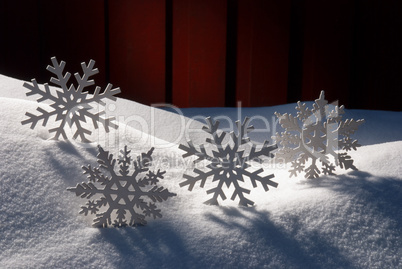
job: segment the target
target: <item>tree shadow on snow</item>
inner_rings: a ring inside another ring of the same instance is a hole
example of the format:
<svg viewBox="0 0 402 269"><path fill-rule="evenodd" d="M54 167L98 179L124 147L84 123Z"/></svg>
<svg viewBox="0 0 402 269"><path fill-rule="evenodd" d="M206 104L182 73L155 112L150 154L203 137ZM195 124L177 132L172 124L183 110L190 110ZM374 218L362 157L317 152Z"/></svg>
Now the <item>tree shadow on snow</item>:
<svg viewBox="0 0 402 269"><path fill-rule="evenodd" d="M248 248L254 244L259 247L258 251L265 254L254 261L258 267L277 268L355 268L364 257L355 255L365 255L363 253L376 252L386 248L389 255L396 257L393 262L397 262L400 245L398 238L391 235L388 239L378 238L375 242L365 239L360 243L366 245L360 254L348 253L348 249L353 246L359 248L359 243L343 241L339 246L339 240L345 240L343 233L347 232L346 236L369 237L373 231L367 221L374 219L381 222L386 221L388 231L397 235L402 233L402 211L400 207L402 203L402 180L395 178L379 178L365 172L355 171L348 174L321 178L303 183L309 188L324 188L332 190L346 196L346 200L351 204L345 206L353 215L348 219L338 220L339 217L348 218L348 211L337 213L334 207L322 222L334 222L322 227L327 231L309 227L309 214L302 209L298 212L284 212L275 221L269 212L259 210L258 207L251 208L217 207L217 212L205 214L207 218L219 225L232 234L238 234L242 237L239 241L251 243L246 247L240 246L240 251L233 255L233 261L244 252L249 254L253 253ZM234 264L242 264L240 258ZM360 230L363 222L365 230ZM388 265L392 266L392 261ZM315 218L319 218L318 214Z"/></svg>
<svg viewBox="0 0 402 269"><path fill-rule="evenodd" d="M349 260L340 253L339 249L333 246L322 236L316 231L311 231L304 234L300 237L299 230L303 229L303 225L298 216L290 215L285 215L287 225L291 229L286 229L282 226L274 223L270 218L270 213L265 211L260 211L255 208L225 208L223 207L218 209L219 213L206 215L209 219L221 225L226 229L233 231L236 230L240 232L244 238L243 239L258 247L258 252L263 253L256 261L251 262L259 268L354 268ZM251 254L251 251L244 249L245 252ZM241 264L241 259L235 263Z"/></svg>
<svg viewBox="0 0 402 269"><path fill-rule="evenodd" d="M211 230L211 234L207 234L203 231L193 230L199 237L193 242L188 239L179 226L163 219L152 221L146 226L100 229L100 233L94 238L94 243L105 242L105 247L112 247L111 259L116 267L121 268L273 268L355 268L356 264L348 257L346 251L335 245L333 238L319 230L309 228L303 213L285 212L278 219L274 219L269 212L260 210L256 207L249 208L225 207L210 207L213 209L204 214L205 222ZM309 181L306 185L310 188L329 188L347 194L374 209L380 214L401 223L402 217L400 207L402 203L402 181L394 178L380 178L372 181L370 173L354 172L349 174L332 177L327 177Z"/></svg>
<svg viewBox="0 0 402 269"><path fill-rule="evenodd" d="M308 181L307 185L312 188L327 188L337 192L351 196L357 202L363 203L366 208L370 208L385 218L388 218L393 220L400 224L400 228L402 229L402 210L400 209L402 204L402 180L397 178L389 177L378 177L374 176L369 173L361 171L353 171L347 174L324 177Z"/></svg>
<svg viewBox="0 0 402 269"><path fill-rule="evenodd" d="M98 155L97 145L92 143L93 144L82 142L78 142L74 141L73 143L69 140L59 140L61 141L56 141L57 146L63 151L71 155L75 155L81 157L82 157L82 152L87 152L94 156Z"/></svg>
<svg viewBox="0 0 402 269"><path fill-rule="evenodd" d="M49 148L44 150L46 153L44 157L47 159L47 162L52 169L56 171L59 176L62 177L63 181L69 186L72 184L85 181L87 177L82 175L82 166L84 165L91 164L96 165L97 157L96 157L98 152L96 147L80 147L69 141L56 141L55 144L60 149L60 153ZM83 152L87 152L94 157L89 160L87 160L84 156Z"/></svg>
<svg viewBox="0 0 402 269"><path fill-rule="evenodd" d="M202 268L208 268L207 264L201 263L188 251L188 247L186 247L178 230L171 227L171 225L161 220L150 221L146 226L118 228L100 228L100 234L101 240L104 240L113 246L113 251L118 253L118 259L113 259L117 268Z"/></svg>

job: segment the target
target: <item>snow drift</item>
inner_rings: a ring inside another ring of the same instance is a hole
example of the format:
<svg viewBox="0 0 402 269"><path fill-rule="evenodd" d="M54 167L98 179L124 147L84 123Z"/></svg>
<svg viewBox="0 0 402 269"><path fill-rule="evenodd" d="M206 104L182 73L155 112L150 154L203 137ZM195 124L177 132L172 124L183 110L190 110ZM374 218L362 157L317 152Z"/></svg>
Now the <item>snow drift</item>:
<svg viewBox="0 0 402 269"><path fill-rule="evenodd" d="M0 75L0 131L2 163L0 173L0 268L9 268L246 268L402 268L402 236L402 112L347 110L345 118L364 118L366 122L355 135L363 146L351 154L359 171L345 172L308 181L301 177L289 179L287 170L278 166L269 167L269 173L274 173L279 186L268 191L253 188L252 195L255 206L247 208L237 206L237 202L226 201L220 206L209 206L202 203L207 197L204 189L195 187L192 192L179 187L185 168L177 145L189 138L178 136L177 126L181 123L196 129L204 125L176 113L148 107L120 98L110 111L119 120L120 130L107 134L93 132L95 143L90 146L76 142L48 140L49 135L44 128L32 130L20 124L26 112L38 107L34 100L26 97L22 82ZM161 219L149 219L146 226L100 229L91 227L91 218L77 214L83 201L65 189L87 180L80 166L96 163L97 144L115 152L127 144L134 154L148 151L151 146L155 146L154 154L160 158L159 164L167 171L161 184L178 195L159 205L163 215ZM188 109L183 111L188 117L198 115L217 117L222 116L237 120L237 109L216 108L212 109ZM243 109L243 116L262 115L270 120L274 112L294 112L294 104L274 107ZM258 141L269 139L271 134L261 132L252 138ZM191 139L203 142L203 135L193 132ZM222 128L230 128L229 123L222 122Z"/></svg>

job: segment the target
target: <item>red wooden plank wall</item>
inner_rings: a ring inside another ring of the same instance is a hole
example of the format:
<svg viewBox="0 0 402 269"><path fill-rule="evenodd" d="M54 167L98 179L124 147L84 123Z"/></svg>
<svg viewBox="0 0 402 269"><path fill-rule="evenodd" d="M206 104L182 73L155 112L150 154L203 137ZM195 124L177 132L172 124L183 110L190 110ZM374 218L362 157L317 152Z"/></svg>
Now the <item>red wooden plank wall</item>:
<svg viewBox="0 0 402 269"><path fill-rule="evenodd" d="M108 2L109 6L108 10L109 22L109 40L110 82L120 87L126 98L134 100L141 103L150 104L154 103L165 102L165 1L155 0L114 0Z"/></svg>
<svg viewBox="0 0 402 269"><path fill-rule="evenodd" d="M359 108L368 108L392 110L402 110L402 49L402 1L396 0L378 1L369 1L357 0L355 8L358 12L355 12L355 30L353 50L352 83L352 91L349 93L350 97L351 106Z"/></svg>
<svg viewBox="0 0 402 269"><path fill-rule="evenodd" d="M233 106L240 100L243 106L260 106L281 104L300 100L312 100L317 97L320 90L324 89L330 101L338 100L347 107L354 108L401 110L402 74L402 44L400 30L402 26L402 1L394 0L346 0L332 1L310 0L135 0L54 0L26 1L22 4L13 0L1 0L0 5L0 73L26 80L36 77L42 83L48 81L50 75L45 69L52 55L67 62L67 71L78 72L82 61L96 60L100 72L95 79L98 85L103 86L109 81L123 90L121 96L146 104L169 102L180 107L213 106Z"/></svg>
<svg viewBox="0 0 402 269"><path fill-rule="evenodd" d="M173 103L179 107L206 106L224 106L225 102L225 71L226 39L226 0L206 0L202 1L180 0L173 0L173 49L172 72L173 80L172 85Z"/></svg>
<svg viewBox="0 0 402 269"><path fill-rule="evenodd" d="M241 101L243 106L265 106L286 103L287 98L288 78L288 67L290 16L290 0L276 1L257 0L255 1L239 0L238 13L237 56L237 72L236 81L237 101Z"/></svg>
<svg viewBox="0 0 402 269"><path fill-rule="evenodd" d="M313 100L318 97L321 90L326 90L326 99L334 101L338 100L343 104L348 105L348 95L351 85L350 81L353 41L353 19L354 5L352 1L348 0L340 0L331 2L319 1L304 1L304 21L303 62L302 75L303 79L302 84L302 99L307 100Z"/></svg>
<svg viewBox="0 0 402 269"><path fill-rule="evenodd" d="M39 22L38 15L31 11L36 9L36 4L33 2L29 2L23 7L15 1L0 1L0 25L1 29L0 44L0 73L6 75L11 75L16 74L22 79L31 79L28 76L30 67L39 65L40 59L39 51L40 47L39 37L37 31L37 26ZM21 16L14 19L10 18L7 14L21 14ZM26 49L28 42L31 48L30 50ZM20 34L15 34L16 31Z"/></svg>
<svg viewBox="0 0 402 269"><path fill-rule="evenodd" d="M76 0L61 0L57 1L47 0L18 2L20 1L4 0L0 2L0 73L26 80L36 78L41 83L49 81L50 74L45 68L50 63L50 57L54 56L67 62L66 70L72 73L81 71L80 62L96 59L96 66L100 71L95 80L100 85L105 85L105 59L104 10L103 3L97 0L80 1Z"/></svg>

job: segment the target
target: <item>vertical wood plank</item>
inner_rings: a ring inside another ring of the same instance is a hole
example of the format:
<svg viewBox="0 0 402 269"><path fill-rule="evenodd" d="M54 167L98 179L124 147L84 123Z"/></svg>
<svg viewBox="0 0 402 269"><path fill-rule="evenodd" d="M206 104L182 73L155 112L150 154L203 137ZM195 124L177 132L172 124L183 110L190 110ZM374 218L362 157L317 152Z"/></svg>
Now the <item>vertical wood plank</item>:
<svg viewBox="0 0 402 269"><path fill-rule="evenodd" d="M332 101L339 100L341 104L348 105L348 93L350 89L351 60L352 54L353 32L353 2L346 0L333 1L329 2L316 0L310 0L305 2L304 13L304 37L302 99L307 100L313 100L317 98L321 90L325 90L327 100Z"/></svg>
<svg viewBox="0 0 402 269"><path fill-rule="evenodd" d="M117 86L121 87L123 97L148 105L165 101L165 1L155 0L116 0L114 1L109 1L109 14L110 80Z"/></svg>
<svg viewBox="0 0 402 269"><path fill-rule="evenodd" d="M39 24L38 7L36 1L30 1L23 4L17 1L8 0L0 1L0 29L1 33L0 40L0 73L9 76L25 80L29 80L34 77L39 77L40 72L38 71L40 60Z"/></svg>
<svg viewBox="0 0 402 269"><path fill-rule="evenodd" d="M253 1L239 0L238 11L238 32L237 63L237 100L242 101L244 106L264 106L282 104L286 102L287 92L288 65L289 43L290 17L290 0L282 1L257 0Z"/></svg>
<svg viewBox="0 0 402 269"><path fill-rule="evenodd" d="M50 62L50 58L54 56L67 62L66 71L73 73L81 71L80 63L92 59L96 60L96 65L102 73L95 76L97 85L104 86L105 82L104 65L104 38L103 1L91 0L83 2L78 0L64 1L57 1L43 0L41 1L29 1L23 4L13 1L2 2L0 16L4 21L0 24L3 29L1 42L0 46L3 58L0 64L0 73L27 80L35 78L41 83L48 82L51 75L45 68Z"/></svg>
<svg viewBox="0 0 402 269"><path fill-rule="evenodd" d="M181 107L195 106L202 107L224 106L225 100L225 68L226 46L226 0L209 0L201 1L179 0L173 0L173 58L172 63L173 67L173 103Z"/></svg>
<svg viewBox="0 0 402 269"><path fill-rule="evenodd" d="M352 108L369 109L396 110L402 111L402 64L402 40L401 36L402 22L401 11L402 13L402 2L397 0L387 1L387 5L381 0L365 1L356 1L355 33L354 40L353 76L352 87L350 94Z"/></svg>
<svg viewBox="0 0 402 269"><path fill-rule="evenodd" d="M238 17L237 50L237 61L236 84L236 97L237 101L240 101L242 106L251 106L251 90L252 86L251 77L252 60L253 32L253 7L244 0L239 0L238 7Z"/></svg>
<svg viewBox="0 0 402 269"><path fill-rule="evenodd" d="M106 80L105 53L105 37L104 32L105 28L104 17L104 6L103 1L93 0L84 1L74 0L64 0L60 1L42 0L38 8L39 23L40 49L39 53L40 59L41 77L48 79L51 74L45 70L46 66L50 63L50 57L55 56L59 61L63 60L67 63L66 70L72 73L82 72L81 66L81 62L88 63L91 58L97 62L95 67L99 69L99 73L94 77L96 85L103 87L107 84Z"/></svg>
<svg viewBox="0 0 402 269"><path fill-rule="evenodd" d="M291 0L290 21L290 36L289 59L289 63L287 101L289 103L294 103L301 100L302 83L303 57L303 52L304 38L303 33L304 29L303 24L304 26L304 2L296 0Z"/></svg>
<svg viewBox="0 0 402 269"><path fill-rule="evenodd" d="M188 14L188 0L173 0L172 5L172 77L172 100L173 104L179 107L190 107L190 72L189 68L190 64L188 36L189 29Z"/></svg>

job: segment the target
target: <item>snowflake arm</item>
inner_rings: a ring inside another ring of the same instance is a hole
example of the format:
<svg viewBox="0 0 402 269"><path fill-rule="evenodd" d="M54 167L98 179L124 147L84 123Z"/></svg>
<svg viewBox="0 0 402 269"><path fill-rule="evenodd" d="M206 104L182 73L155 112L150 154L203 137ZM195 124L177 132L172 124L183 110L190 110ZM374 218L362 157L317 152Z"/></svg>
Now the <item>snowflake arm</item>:
<svg viewBox="0 0 402 269"><path fill-rule="evenodd" d="M218 200L219 196L223 200L227 199L226 198L226 196L222 189L224 182L223 180L220 180L215 188L210 189L205 192L208 194L213 194L213 197L210 199L204 202L204 204L211 205L219 205ZM237 195L238 191L239 193L239 197L242 198L244 192L247 193L247 192L250 193L250 191L246 189L244 189L239 186L235 190L232 198L235 199Z"/></svg>
<svg viewBox="0 0 402 269"><path fill-rule="evenodd" d="M189 141L187 142L188 146L186 146L182 144L179 145L179 149L180 149L187 152L184 154L183 155L183 159L192 155L196 156L198 158L193 162L195 163L199 162L210 157L206 152L204 145L202 145L200 146L200 150L196 149L192 141Z"/></svg>
<svg viewBox="0 0 402 269"><path fill-rule="evenodd" d="M250 206L254 205L254 202L244 196L244 194L250 194L251 191L247 189L243 188L239 185L238 181L235 181L234 183L235 189L232 195L231 199L233 200L237 197L239 197L239 205L247 207Z"/></svg>
<svg viewBox="0 0 402 269"><path fill-rule="evenodd" d="M362 146L360 144L359 145L357 140L353 140L349 137L346 137L339 141L339 144L340 148L346 150L346 151L357 150L357 146L358 147Z"/></svg>
<svg viewBox="0 0 402 269"><path fill-rule="evenodd" d="M100 104L102 105L106 105L106 103L102 100L107 99L109 99L113 101L116 101L117 99L115 95L119 94L121 92L120 88L114 88L113 90L113 85L109 83L106 87L104 91L101 93L100 94L101 89L100 87L96 87L93 96L87 100L87 103L95 102Z"/></svg>
<svg viewBox="0 0 402 269"><path fill-rule="evenodd" d="M305 169L306 177L307 178L318 178L320 173L320 171L316 165L316 164L314 161L310 166Z"/></svg>
<svg viewBox="0 0 402 269"><path fill-rule="evenodd" d="M206 122L208 126L203 126L202 130L203 130L211 135L212 135L213 139L207 138L206 141L208 143L216 145L220 145L222 142L226 134L224 132L219 135L217 131L218 131L219 125L219 121L215 121L214 123L211 117L207 117L206 120Z"/></svg>
<svg viewBox="0 0 402 269"><path fill-rule="evenodd" d="M191 191L194 187L194 186L197 181L201 181L200 186L202 188L203 188L208 177L214 175L214 171L212 170L211 170L208 172L203 172L203 171L198 169L194 169L194 172L199 175L194 177L186 174L183 175L183 177L187 180L179 184L180 187L183 187L188 185L188 190Z"/></svg>
<svg viewBox="0 0 402 269"><path fill-rule="evenodd" d="M51 77L50 81L55 84L61 87L63 90L68 91L70 90L67 85L69 78L70 80L71 73L67 72L66 72L64 76L63 73L66 63L63 61L60 62L60 65L57 61L56 57L52 57L51 59L53 66L48 65L46 69L50 72L57 76L55 77ZM73 85L70 86L73 87Z"/></svg>
<svg viewBox="0 0 402 269"><path fill-rule="evenodd" d="M99 168L102 168L106 170L110 173L111 173L112 178L115 177L116 177L116 172L115 174L114 169L116 162L117 161L113 158L113 154L109 154L109 152L104 150L101 146L98 146L98 150L99 152L97 156L98 158Z"/></svg>
<svg viewBox="0 0 402 269"><path fill-rule="evenodd" d="M355 133L359 127L360 125L364 123L364 120L362 119L356 121L353 119L348 119L346 120L341 122L339 126L339 131L338 129L339 134L344 136L348 136Z"/></svg>
<svg viewBox="0 0 402 269"><path fill-rule="evenodd" d="M284 129L289 132L290 131L294 131L301 132L301 129L297 121L297 118L292 116L291 114L286 113L282 115L281 114L276 112L275 115L278 117L279 121L279 122Z"/></svg>
<svg viewBox="0 0 402 269"><path fill-rule="evenodd" d="M170 197L176 196L174 195L176 194L171 193L166 189L162 187L160 187L154 186L152 189L147 192L147 196L154 202L161 202L165 201Z"/></svg>
<svg viewBox="0 0 402 269"><path fill-rule="evenodd" d="M296 110L298 110L297 114L297 118L298 118L303 121L310 117L312 113L310 109L309 110L304 102L303 104L299 101L298 100Z"/></svg>
<svg viewBox="0 0 402 269"><path fill-rule="evenodd" d="M84 183L80 184L77 184L77 186L73 188L68 188L69 191L72 191L76 193L76 196L80 196L81 198L85 198L89 199L90 198L94 195L100 192L97 188L93 183Z"/></svg>
<svg viewBox="0 0 402 269"><path fill-rule="evenodd" d="M120 208L116 210L116 218L113 224L114 227L126 227L127 225L127 221L124 219L126 218L125 216L127 211L124 208Z"/></svg>
<svg viewBox="0 0 402 269"><path fill-rule="evenodd" d="M52 116L56 114L55 112L49 112L39 107L38 106L37 110L40 114L39 115L35 115L31 113L28 112L27 111L25 115L29 118L23 121L22 122L23 125L26 124L30 123L31 124L30 128L33 129L34 129L37 123L41 121L42 121L42 126L45 126L47 123L48 119Z"/></svg>
<svg viewBox="0 0 402 269"><path fill-rule="evenodd" d="M159 179L163 179L164 178L163 175L167 172L163 171L162 173L159 168L156 174L154 172L150 171L148 171L148 173L144 179L145 180L149 182L148 184L151 185L156 185L159 181Z"/></svg>
<svg viewBox="0 0 402 269"><path fill-rule="evenodd" d="M130 226L134 226L138 224L142 225L146 225L147 223L147 221L145 219L145 215L138 213L132 208L130 208L129 211L131 214L131 216L129 224ZM145 202L141 199L139 199L136 203L137 205L143 212L147 210L148 206L146 202Z"/></svg>
<svg viewBox="0 0 402 269"><path fill-rule="evenodd" d="M78 123L81 121L86 122L85 117L90 118L95 129L98 129L99 127L98 123L102 124L104 128L105 131L107 132L111 131L109 127L116 129L118 128L118 125L114 123L115 119L115 117L104 118L101 116L106 115L104 111L97 112L99 113L94 114L85 109L86 110L83 109L80 113ZM76 118L77 120L78 118L78 113Z"/></svg>
<svg viewBox="0 0 402 269"><path fill-rule="evenodd" d="M129 155L131 151L127 149L127 146L125 146L123 150L120 150L121 155L120 156L118 162L120 164L120 168L119 172L121 175L126 176L129 174L129 167L131 163L131 156Z"/></svg>
<svg viewBox="0 0 402 269"><path fill-rule="evenodd" d="M111 225L112 224L111 215L113 208L111 207L109 207L106 211L102 213L96 214L96 218L93 221L93 222L92 226L95 227L101 228L105 228ZM117 226L115 225L114 225L115 227Z"/></svg>
<svg viewBox="0 0 402 269"><path fill-rule="evenodd" d="M336 175L334 174L335 168L335 166L334 165L330 163L322 162L323 169L322 170L325 175Z"/></svg>
<svg viewBox="0 0 402 269"><path fill-rule="evenodd" d="M88 206L82 206L81 209L80 214L84 214L86 217L88 213L92 214L96 214L102 206L106 206L107 205L107 201L106 199L102 197L101 199L94 201L96 200L89 200L86 205Z"/></svg>
<svg viewBox="0 0 402 269"><path fill-rule="evenodd" d="M263 170L262 168L253 172L245 171L244 170L244 175L248 176L249 177L254 188L258 187L256 181L259 181L263 187L265 191L269 191L269 187L267 186L271 186L276 188L278 185L279 184L269 179L274 178L274 175L269 175L262 177L259 174L264 171Z"/></svg>
<svg viewBox="0 0 402 269"><path fill-rule="evenodd" d="M75 73L74 75L79 85L76 91L81 94L85 88L89 86L91 86L95 84L94 80L90 79L89 78L94 75L96 75L100 71L96 68L94 68L95 62L96 61L90 60L90 62L86 66L85 63L81 63L81 66L83 71L83 75L81 76L80 77L79 73ZM52 57L52 61L54 66L56 66L57 62L55 58ZM53 62L53 58L55 60L55 62ZM63 61L61 62L65 65ZM59 73L57 74L59 77Z"/></svg>
<svg viewBox="0 0 402 269"><path fill-rule="evenodd" d="M152 203L149 203L147 207L144 210L144 215L147 216L151 216L155 219L157 218L161 218L162 216L160 212L161 212L161 210L156 208L156 205Z"/></svg>
<svg viewBox="0 0 402 269"><path fill-rule="evenodd" d="M354 160L350 157L352 156L347 155L347 153L339 153L337 161L339 162L339 166L344 169L346 170L348 169L357 170L357 169L353 164Z"/></svg>
<svg viewBox="0 0 402 269"><path fill-rule="evenodd" d="M244 121L240 125L240 121L237 121L235 122L238 130L238 134L237 137L234 133L230 134L232 135L232 139L235 143L236 147L246 144L250 141L250 139L247 135L254 130L254 127L253 126L249 126L250 118L246 117Z"/></svg>
<svg viewBox="0 0 402 269"><path fill-rule="evenodd" d="M91 165L87 165L89 166L84 166L81 168L85 171L83 173L88 175L87 177L90 182L98 182L102 185L108 184L107 183L111 180L106 176L104 176L98 167L92 168Z"/></svg>
<svg viewBox="0 0 402 269"><path fill-rule="evenodd" d="M27 91L26 96L39 95L40 97L41 98L37 99L37 102L41 102L47 100L54 101L52 102L56 102L58 101L57 96L53 96L50 91L49 84L47 83L44 84L44 91L41 89L40 89L36 79L31 79L32 85L26 82L24 82L23 87L27 88L28 89L28 93Z"/></svg>
<svg viewBox="0 0 402 269"><path fill-rule="evenodd" d="M293 161L291 164L292 168L289 170L290 174L290 177L295 176L296 178L297 174L298 173L302 173L300 172L304 171L304 165L300 162L302 161Z"/></svg>
<svg viewBox="0 0 402 269"><path fill-rule="evenodd" d="M268 141L264 141L263 147L258 151L255 149L257 148L255 144L252 145L248 158L251 160L257 161L261 163L262 161L261 156L264 156L272 158L274 157L274 154L271 152L277 149L279 147L276 145L269 145L269 143Z"/></svg>

